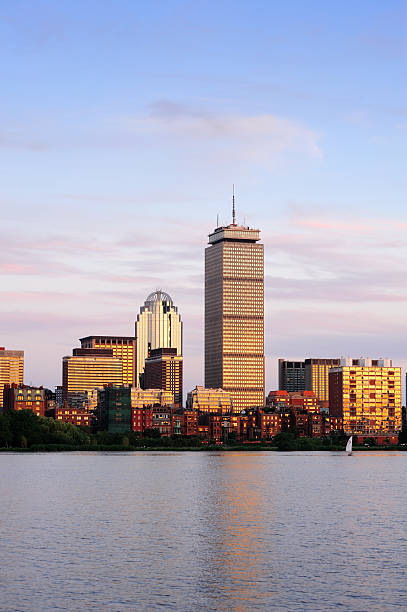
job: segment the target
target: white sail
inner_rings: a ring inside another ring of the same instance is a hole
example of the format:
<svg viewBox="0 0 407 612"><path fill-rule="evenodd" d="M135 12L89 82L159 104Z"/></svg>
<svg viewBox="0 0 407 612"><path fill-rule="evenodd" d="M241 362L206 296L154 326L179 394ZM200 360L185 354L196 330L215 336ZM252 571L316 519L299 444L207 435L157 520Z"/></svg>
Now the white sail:
<svg viewBox="0 0 407 612"><path fill-rule="evenodd" d="M351 453L352 453L352 436L351 436L348 441L346 447L346 452Z"/></svg>

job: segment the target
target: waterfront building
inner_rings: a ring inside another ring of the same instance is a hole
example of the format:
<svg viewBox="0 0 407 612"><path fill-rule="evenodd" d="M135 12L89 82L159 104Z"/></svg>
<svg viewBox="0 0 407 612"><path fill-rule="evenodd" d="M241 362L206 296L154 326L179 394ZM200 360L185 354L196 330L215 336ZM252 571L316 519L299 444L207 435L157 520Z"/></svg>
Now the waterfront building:
<svg viewBox="0 0 407 612"><path fill-rule="evenodd" d="M271 411L260 410L259 413L261 436L262 439L270 439L282 431L282 418L280 413L276 411L270 412Z"/></svg>
<svg viewBox="0 0 407 612"><path fill-rule="evenodd" d="M58 421L69 423L76 426L80 426L89 427L91 424L91 415L88 410L83 410L66 405L64 406L57 406L52 409L47 411L47 415L53 418Z"/></svg>
<svg viewBox="0 0 407 612"><path fill-rule="evenodd" d="M209 236L209 245L205 251L205 388L221 388L231 394L233 401L233 409L237 412L253 406L260 406L264 404L264 259L263 244L258 244L260 237L260 230L237 225L233 208L233 223L227 226L216 228Z"/></svg>
<svg viewBox="0 0 407 612"><path fill-rule="evenodd" d="M177 354L177 348L159 348L151 350L150 355L145 361L144 381L146 389L160 389L173 392L174 397L174 405L182 408L183 367L183 357Z"/></svg>
<svg viewBox="0 0 407 612"><path fill-rule="evenodd" d="M100 395L101 403L99 407L101 411L101 419L103 428L112 433L125 433L131 431L132 415L131 394L132 388L129 386L117 386L106 386Z"/></svg>
<svg viewBox="0 0 407 612"><path fill-rule="evenodd" d="M321 359L310 358L305 360L305 389L314 392L323 409L328 410L329 394L329 372L332 367L337 367L340 361L339 358Z"/></svg>
<svg viewBox="0 0 407 612"><path fill-rule="evenodd" d="M319 413L320 409L318 400L314 392L305 390L305 391L289 393L290 403L290 407L294 410L305 410L309 413Z"/></svg>
<svg viewBox="0 0 407 612"><path fill-rule="evenodd" d="M122 370L123 368L122 380L123 384L134 385L135 377L135 352L136 341L135 337L91 335L80 339L82 349L111 349L112 351L113 357L118 358L122 361Z"/></svg>
<svg viewBox="0 0 407 612"><path fill-rule="evenodd" d="M397 434L401 429L401 368L393 366L391 360L381 359L367 359L341 359L340 366L330 370L329 377L329 403L331 416L342 419L343 429L346 434L372 437L389 434Z"/></svg>
<svg viewBox="0 0 407 612"><path fill-rule="evenodd" d="M17 411L24 410L30 410L39 416L44 416L47 402L44 387L33 387L21 384L12 383L4 385L3 406L3 410L13 410Z"/></svg>
<svg viewBox="0 0 407 612"><path fill-rule="evenodd" d="M201 413L211 413L230 414L233 410L232 394L220 388L216 389L209 389L202 386L196 386L193 390L188 393L186 405L188 409L197 411Z"/></svg>
<svg viewBox="0 0 407 612"><path fill-rule="evenodd" d="M172 392L160 389L144 389L133 387L129 385L111 385L98 392L98 415L100 428L107 430L112 433L125 433L131 430L142 433L147 429L157 427L162 422L162 433L168 433L167 422L168 409L174 410L174 396ZM161 407L166 409L160 412Z"/></svg>
<svg viewBox="0 0 407 612"><path fill-rule="evenodd" d="M278 410L284 410L290 406L290 396L287 390L274 390L270 391L266 399L266 406Z"/></svg>
<svg viewBox="0 0 407 612"><path fill-rule="evenodd" d="M278 359L279 377L279 390L284 390L288 392L305 391L305 361L290 361L283 359Z"/></svg>
<svg viewBox="0 0 407 612"><path fill-rule="evenodd" d="M305 410L308 412L320 412L319 403L315 393L311 391L289 392L282 390L277 390L273 391L270 391L266 400L266 406L276 409L281 410L288 408L299 410Z"/></svg>
<svg viewBox="0 0 407 612"><path fill-rule="evenodd" d="M68 401L69 393L86 392L91 392L96 388L111 384L122 385L123 381L123 364L121 359L114 357L112 349L80 348L73 350L73 355L63 357L62 380L62 396L63 402Z"/></svg>
<svg viewBox="0 0 407 612"><path fill-rule="evenodd" d="M197 436L198 418L198 411L196 410L190 409L186 408L188 409L183 410L183 435L188 436Z"/></svg>
<svg viewBox="0 0 407 612"><path fill-rule="evenodd" d="M10 385L14 383L19 385L23 385L24 361L24 351L18 350L6 350L5 347L0 347L0 408L3 407L3 391L6 384Z"/></svg>
<svg viewBox="0 0 407 612"><path fill-rule="evenodd" d="M152 350L160 348L175 348L178 356L182 356L183 332L183 326L180 315L178 313L178 308L174 306L172 299L167 293L157 290L149 295L141 308L135 324L135 386L145 388L146 386L144 379L145 361L150 355Z"/></svg>

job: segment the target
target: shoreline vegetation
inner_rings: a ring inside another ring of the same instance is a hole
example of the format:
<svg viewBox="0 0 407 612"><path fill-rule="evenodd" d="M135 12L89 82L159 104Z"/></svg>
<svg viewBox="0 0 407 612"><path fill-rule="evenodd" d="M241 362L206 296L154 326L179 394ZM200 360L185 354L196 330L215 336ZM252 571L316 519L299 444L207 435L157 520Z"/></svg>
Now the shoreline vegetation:
<svg viewBox="0 0 407 612"><path fill-rule="evenodd" d="M121 433L111 433L103 431L93 433L88 429L45 417L39 417L29 410L22 411L8 411L0 415L0 452L129 452L162 451L195 451L199 452L212 451L222 452L241 451L270 451L274 452L301 451L345 451L347 438L336 431L326 438L314 438L298 437L292 432L281 432L271 440L257 440L243 441L237 440L231 435L221 443L217 440L204 440L197 436L189 436L175 435L171 437L162 437L156 429L146 431L144 436L132 431ZM354 451L376 450L407 451L407 446L401 442L406 442L404 431L398 445L377 445L374 439L368 439L368 444L361 446L354 446Z"/></svg>
<svg viewBox="0 0 407 612"><path fill-rule="evenodd" d="M298 451L303 452L317 451L326 452L346 452L343 446L314 446L310 445L305 448L280 448L271 444L253 443L248 444L237 444L233 445L219 444L203 444L199 447L195 446L164 445L154 446L142 446L106 445L96 445L76 446L60 444L50 444L46 445L40 444L26 448L16 447L1 447L0 452L4 453L69 452L163 452L167 451L176 452L253 452L258 451L281 452L294 452ZM353 452L364 451L407 451L407 446L392 445L390 446L353 446Z"/></svg>

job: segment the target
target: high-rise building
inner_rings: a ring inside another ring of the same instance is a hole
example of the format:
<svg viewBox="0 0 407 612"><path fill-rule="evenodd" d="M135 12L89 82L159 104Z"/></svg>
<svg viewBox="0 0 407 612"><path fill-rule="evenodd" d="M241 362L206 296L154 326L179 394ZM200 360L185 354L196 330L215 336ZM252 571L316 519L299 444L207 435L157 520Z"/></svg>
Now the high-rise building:
<svg viewBox="0 0 407 612"><path fill-rule="evenodd" d="M279 359L279 390L284 390L288 392L297 392L305 390L305 361L290 361L282 359Z"/></svg>
<svg viewBox="0 0 407 612"><path fill-rule="evenodd" d="M335 359L313 359L305 359L305 389L314 392L321 405L327 409L329 400L329 372L332 367L337 367L340 362L339 358Z"/></svg>
<svg viewBox="0 0 407 612"><path fill-rule="evenodd" d="M135 337L107 336L96 335L79 339L81 343L81 348L111 349L113 352L113 357L116 357L122 360L123 366L123 384L127 384L134 385L135 377Z"/></svg>
<svg viewBox="0 0 407 612"><path fill-rule="evenodd" d="M343 428L346 434L350 435L375 436L386 434L397 434L401 429L401 368L392 366L391 360L383 359L374 360L370 359L341 359L340 366L329 370L329 398L330 416L343 419Z"/></svg>
<svg viewBox="0 0 407 612"><path fill-rule="evenodd" d="M182 407L183 368L183 357L177 354L177 348L160 348L151 350L150 355L145 362L145 366L144 381L146 389L160 389L170 391L174 394L174 403L176 407Z"/></svg>
<svg viewBox="0 0 407 612"><path fill-rule="evenodd" d="M225 227L218 227L209 236L209 245L205 251L205 388L221 388L230 393L233 400L233 408L235 412L254 406L262 406L264 402L264 257L263 244L258 244L260 237L260 230L236 225L233 206L233 223Z"/></svg>
<svg viewBox="0 0 407 612"><path fill-rule="evenodd" d="M140 313L135 324L135 350L136 354L135 365L135 387L145 387L144 380L144 375L145 361L152 350L160 348L176 348L178 357L182 355L183 329L180 315L171 298L168 294L158 290L147 297L143 307L140 308Z"/></svg>
<svg viewBox="0 0 407 612"><path fill-rule="evenodd" d="M19 385L23 384L24 362L24 351L18 350L6 350L5 347L0 347L0 409L3 405L3 395L4 387L7 383L10 385L14 383Z"/></svg>
<svg viewBox="0 0 407 612"><path fill-rule="evenodd" d="M230 393L220 388L205 388L201 386L196 386L193 390L188 393L186 405L187 405L187 409L196 410L202 413L229 414L233 412L233 406L232 397Z"/></svg>
<svg viewBox="0 0 407 612"><path fill-rule="evenodd" d="M64 402L69 400L69 394L73 392L90 392L96 388L110 384L123 385L123 364L121 359L114 357L112 349L85 349L81 348L73 350L73 356L63 356L62 386L62 398Z"/></svg>

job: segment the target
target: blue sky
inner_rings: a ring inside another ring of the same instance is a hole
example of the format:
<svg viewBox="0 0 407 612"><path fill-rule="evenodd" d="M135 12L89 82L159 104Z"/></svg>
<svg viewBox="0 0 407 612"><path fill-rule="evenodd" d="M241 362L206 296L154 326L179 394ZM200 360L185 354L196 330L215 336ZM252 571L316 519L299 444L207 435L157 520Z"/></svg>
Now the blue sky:
<svg viewBox="0 0 407 612"><path fill-rule="evenodd" d="M95 333L131 334L137 311L150 291L160 287L171 294L184 319L186 389L202 382L203 250L218 213L224 223L230 220L231 184L236 183L239 220L261 228L266 250L266 337L268 389L276 385L276 357L387 356L406 367L406 170L407 103L406 98L407 2L300 2L39 2L3 1L0 9L1 81L0 117L1 239L3 243L0 329L1 345L26 350L26 381L51 386L61 383L61 357L71 352L79 337Z"/></svg>

